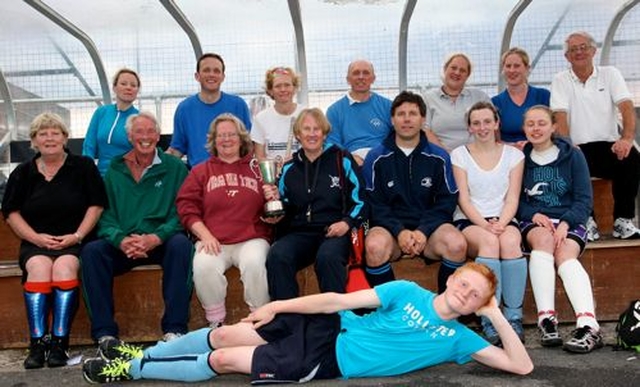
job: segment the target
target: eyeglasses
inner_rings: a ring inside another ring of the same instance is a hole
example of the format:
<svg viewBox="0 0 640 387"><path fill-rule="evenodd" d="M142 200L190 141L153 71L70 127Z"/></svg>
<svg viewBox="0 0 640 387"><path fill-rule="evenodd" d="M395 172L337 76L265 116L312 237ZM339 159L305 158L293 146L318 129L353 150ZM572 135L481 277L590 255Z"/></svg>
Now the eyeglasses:
<svg viewBox="0 0 640 387"><path fill-rule="evenodd" d="M217 134L216 136L216 139L230 139L235 138L239 136L237 133L225 133L221 134Z"/></svg>
<svg viewBox="0 0 640 387"><path fill-rule="evenodd" d="M591 50L592 48L592 46L588 44L584 43L579 45L569 47L569 52L572 54L580 52L586 52Z"/></svg>

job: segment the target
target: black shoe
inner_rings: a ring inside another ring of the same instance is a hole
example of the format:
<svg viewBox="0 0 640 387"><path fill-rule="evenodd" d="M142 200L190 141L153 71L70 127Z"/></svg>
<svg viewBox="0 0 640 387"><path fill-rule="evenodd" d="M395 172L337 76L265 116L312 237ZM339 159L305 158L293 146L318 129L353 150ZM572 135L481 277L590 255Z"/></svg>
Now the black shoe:
<svg viewBox="0 0 640 387"><path fill-rule="evenodd" d="M66 366L69 359L68 350L68 337L57 337L53 336L51 340L50 348L49 353L47 357L47 363L48 367L52 368Z"/></svg>
<svg viewBox="0 0 640 387"><path fill-rule="evenodd" d="M562 339L558 331L557 325L557 321L553 315L549 317L544 319L538 326L540 333L540 342L542 346L547 347L553 347L562 345Z"/></svg>
<svg viewBox="0 0 640 387"><path fill-rule="evenodd" d="M44 340L44 338L40 338L36 339L32 338L30 345L29 353L27 357L24 361L24 369L36 369L44 367L46 357L47 353L47 344Z"/></svg>
<svg viewBox="0 0 640 387"><path fill-rule="evenodd" d="M99 357L85 360L83 364L83 376L87 382L94 384L101 383L110 383L131 380L132 376L128 373L132 364L119 358L107 361Z"/></svg>
<svg viewBox="0 0 640 387"><path fill-rule="evenodd" d="M102 359L107 361L114 360L118 358L122 360L127 361L137 358L142 358L144 355L142 346L132 345L115 338L104 340L99 344L98 353Z"/></svg>
<svg viewBox="0 0 640 387"><path fill-rule="evenodd" d="M588 353L596 349L604 347L603 340L600 332L588 326L583 326L572 331L570 339L564 343L563 348L564 350L575 353Z"/></svg>

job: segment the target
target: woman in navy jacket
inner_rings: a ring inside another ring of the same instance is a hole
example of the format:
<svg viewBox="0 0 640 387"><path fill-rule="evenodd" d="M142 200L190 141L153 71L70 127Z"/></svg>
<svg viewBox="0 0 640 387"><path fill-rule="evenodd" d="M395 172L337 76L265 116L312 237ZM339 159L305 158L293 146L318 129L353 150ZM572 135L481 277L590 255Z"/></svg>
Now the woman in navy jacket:
<svg viewBox="0 0 640 387"><path fill-rule="evenodd" d="M350 252L350 229L361 225L366 209L363 197L364 186L352 156L335 145L324 143L331 126L322 111L316 108L302 110L294 124L294 133L302 148L284 165L276 191L275 186L264 186L267 199L278 198L283 201L286 213L284 217L267 220L273 223L278 223L276 241L271 248L266 262L270 296L274 300L298 297L296 272L314 263L320 291L344 293L346 282L346 266Z"/></svg>
<svg viewBox="0 0 640 387"><path fill-rule="evenodd" d="M563 345L564 349L571 352L586 353L603 345L598 323L595 317L593 296L590 279L578 259L586 244L586 232L585 225L592 208L592 191L588 169L583 153L566 139L554 136L555 126L550 108L538 104L525 113L524 130L529 142L524 148L525 166L519 208L519 216L525 247L530 248L530 277L538 314L541 343L544 347ZM570 339L563 343L557 329L554 300L555 291L556 267L576 316L576 328L572 333Z"/></svg>

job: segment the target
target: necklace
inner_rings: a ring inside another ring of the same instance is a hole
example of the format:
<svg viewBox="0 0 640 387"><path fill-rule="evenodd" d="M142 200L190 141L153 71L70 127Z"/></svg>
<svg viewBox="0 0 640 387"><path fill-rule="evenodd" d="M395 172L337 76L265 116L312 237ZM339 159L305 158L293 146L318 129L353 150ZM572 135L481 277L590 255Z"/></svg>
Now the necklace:
<svg viewBox="0 0 640 387"><path fill-rule="evenodd" d="M52 170L48 170L46 164L42 158L42 155L38 161L38 166L40 170L40 172L44 175L46 180L49 181L54 177L61 168L63 165L67 157L67 153L64 153L62 159L62 160L59 165L53 167Z"/></svg>
<svg viewBox="0 0 640 387"><path fill-rule="evenodd" d="M461 91L460 91L456 94L451 93L447 92L446 88L444 87L442 87L442 90L444 94L451 98L455 98L459 96L461 93Z"/></svg>

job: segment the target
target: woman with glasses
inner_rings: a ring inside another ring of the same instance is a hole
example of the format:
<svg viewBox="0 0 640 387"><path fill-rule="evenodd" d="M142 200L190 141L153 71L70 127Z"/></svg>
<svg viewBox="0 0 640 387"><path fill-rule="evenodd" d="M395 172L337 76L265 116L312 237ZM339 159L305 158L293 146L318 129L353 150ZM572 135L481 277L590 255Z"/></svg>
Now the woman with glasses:
<svg viewBox="0 0 640 387"><path fill-rule="evenodd" d="M179 192L176 200L177 210L183 224L197 239L193 265L193 280L198 297L205 311L206 318L212 327L217 327L225 323L226 313L225 303L227 282L224 272L231 266L238 266L244 287L244 298L251 311L269 301L265 263L271 237L271 226L261 220L265 202L260 174L253 164L252 143L243 123L236 117L227 113L218 116L211 124L207 138L207 147L212 154L209 160L194 167L189 174Z"/></svg>

